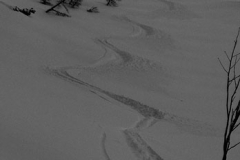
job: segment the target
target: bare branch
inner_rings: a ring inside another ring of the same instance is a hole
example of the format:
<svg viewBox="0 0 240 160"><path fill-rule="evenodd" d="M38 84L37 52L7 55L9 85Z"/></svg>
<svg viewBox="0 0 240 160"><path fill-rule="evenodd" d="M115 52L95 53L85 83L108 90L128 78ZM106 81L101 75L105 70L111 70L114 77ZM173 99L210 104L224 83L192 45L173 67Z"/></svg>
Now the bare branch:
<svg viewBox="0 0 240 160"><path fill-rule="evenodd" d="M238 57L236 56L240 55L240 53L236 54L232 57Z"/></svg>
<svg viewBox="0 0 240 160"><path fill-rule="evenodd" d="M236 76L233 76L235 77L228 81L230 82L234 81L239 78L240 78L240 75Z"/></svg>
<svg viewBox="0 0 240 160"><path fill-rule="evenodd" d="M67 12L68 14L69 12L68 8L64 5L64 4L63 2L62 5L64 7Z"/></svg>
<svg viewBox="0 0 240 160"><path fill-rule="evenodd" d="M238 124L236 124L240 116L240 100L239 100L236 108L235 109L234 113L235 113L234 125L233 130L234 130L240 125L240 121Z"/></svg>
<svg viewBox="0 0 240 160"><path fill-rule="evenodd" d="M239 27L236 38L235 39L234 44L230 58L229 62L228 75L233 67L232 64L232 59L233 61L235 51L238 41L238 39L240 31L240 27Z"/></svg>
<svg viewBox="0 0 240 160"><path fill-rule="evenodd" d="M237 64L239 62L240 58L240 56L237 60Z"/></svg>
<svg viewBox="0 0 240 160"><path fill-rule="evenodd" d="M218 59L223 69L227 74L228 72L224 66L219 58Z"/></svg>
<svg viewBox="0 0 240 160"><path fill-rule="evenodd" d="M240 26L238 29L237 35L234 42L234 46L232 51L231 58L235 57L234 56L235 50L238 42L238 38L240 33Z"/></svg>
<svg viewBox="0 0 240 160"><path fill-rule="evenodd" d="M60 0L58 3L46 11L46 13L50 12L51 11L55 9L53 8L55 8L61 4L65 2L65 0Z"/></svg>
<svg viewBox="0 0 240 160"><path fill-rule="evenodd" d="M237 106L235 110L236 110L237 114L239 114L240 117L240 101L239 99Z"/></svg>
<svg viewBox="0 0 240 160"><path fill-rule="evenodd" d="M234 71L233 69L234 75L234 77L236 77L236 71L237 59L237 55L235 58L234 67ZM235 86L236 88L237 84L236 78L234 78L234 81Z"/></svg>
<svg viewBox="0 0 240 160"><path fill-rule="evenodd" d="M239 127L240 123L240 121L238 124L234 126L233 131L238 127Z"/></svg>
<svg viewBox="0 0 240 160"><path fill-rule="evenodd" d="M239 117L240 119L240 99L238 102L236 106L235 107L236 98L239 92L240 80L240 74L238 74L237 66L240 60L240 56L239 58L240 53L235 54L235 51L237 47L239 35L240 35L240 28L239 26L236 38L234 42L234 45L232 49L231 54L227 54L226 50L225 52L224 52L229 62L225 67L222 62L218 57L218 59L223 69L227 74L226 95L226 110L227 118L224 135L223 151L223 155L222 160L226 160L227 158L228 151L234 148L240 144L240 142L239 142L234 145L233 144L230 148L231 140L231 136L234 130L240 126Z"/></svg>
<svg viewBox="0 0 240 160"><path fill-rule="evenodd" d="M230 59L226 51L224 51L225 54L228 60L230 61Z"/></svg>
<svg viewBox="0 0 240 160"><path fill-rule="evenodd" d="M230 150L239 145L240 143L239 141L238 143L237 143L229 148L228 150Z"/></svg>
<svg viewBox="0 0 240 160"><path fill-rule="evenodd" d="M232 109L231 118L230 122L233 122L235 113L234 109L233 111ZM231 124L232 126L232 123Z"/></svg>
<svg viewBox="0 0 240 160"><path fill-rule="evenodd" d="M232 108L232 105L235 98L235 96L239 87L240 81L240 79L236 82L234 90L231 96L230 109Z"/></svg>

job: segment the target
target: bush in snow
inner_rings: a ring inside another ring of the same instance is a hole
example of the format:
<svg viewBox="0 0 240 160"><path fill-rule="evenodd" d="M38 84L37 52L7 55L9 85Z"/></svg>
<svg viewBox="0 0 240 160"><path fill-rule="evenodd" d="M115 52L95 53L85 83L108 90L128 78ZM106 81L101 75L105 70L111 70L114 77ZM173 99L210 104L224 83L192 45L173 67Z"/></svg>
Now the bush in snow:
<svg viewBox="0 0 240 160"><path fill-rule="evenodd" d="M113 6L116 7L117 5L117 4L116 0L107 0L107 4L105 5L109 6Z"/></svg>
<svg viewBox="0 0 240 160"><path fill-rule="evenodd" d="M87 12L95 13L99 13L98 8L96 7L92 7L89 9L87 9Z"/></svg>
<svg viewBox="0 0 240 160"><path fill-rule="evenodd" d="M27 9L28 8L20 9L20 8L16 6L16 7L11 8L15 11L20 12L28 16L30 16L30 15L35 13L36 12L33 8Z"/></svg>

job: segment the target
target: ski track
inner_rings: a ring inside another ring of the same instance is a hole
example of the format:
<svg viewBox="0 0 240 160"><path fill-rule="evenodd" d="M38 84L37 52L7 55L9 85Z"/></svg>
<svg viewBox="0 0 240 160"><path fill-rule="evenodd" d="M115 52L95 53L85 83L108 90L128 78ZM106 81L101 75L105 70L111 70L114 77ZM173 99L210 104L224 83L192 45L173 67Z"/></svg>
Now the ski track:
<svg viewBox="0 0 240 160"><path fill-rule="evenodd" d="M83 85L90 89L90 93L91 92L97 95L96 92L97 91L108 96L117 101L129 106L134 110L145 117L144 119L139 121L136 125L133 130L129 130L127 129L123 132L125 135L127 144L131 149L134 154L139 158L141 157L142 160L162 160L162 158L145 142L137 132L137 131L142 130L148 127L148 126L152 126L157 121L152 121L149 125L148 121L152 118L150 117L158 117L156 118L161 119L163 118L163 114L159 111L146 105L142 104L141 103L126 97L114 94L110 92L101 89L97 87L82 81L74 77L67 73L67 71L58 69L53 70L55 69L46 68L46 71L50 74L66 80L72 83L80 85ZM106 134L104 133L102 137L101 144L104 156L106 160L110 160L110 158L106 150L105 142L106 140Z"/></svg>
<svg viewBox="0 0 240 160"><path fill-rule="evenodd" d="M114 93L104 90L96 86L90 84L79 79L74 77L74 76L69 74L67 70L66 71L64 67L63 69L60 68L54 69L47 67L46 66L45 71L45 72L51 75L55 76L75 85L79 85L87 87L90 91L97 95L101 94L102 94L106 96L129 107L141 115L146 118L153 118L159 120L163 120L176 125L179 129L183 130L192 134L203 136L217 136L221 133L219 131L212 126L208 124L200 122L196 120L190 119L183 117L178 116L170 113L163 112L158 109L154 108L135 100L130 98L123 95L114 94ZM100 98L104 98L101 95ZM95 93L98 92L100 93L98 94Z"/></svg>
<svg viewBox="0 0 240 160"><path fill-rule="evenodd" d="M139 28L134 30L139 30L137 35L136 35L133 33L132 37L139 37L150 38L154 38L154 40L159 41L159 40L164 41L173 47L174 47L174 41L171 36L170 34L166 33L163 31L159 29L156 29L150 26L143 24L140 23L130 19L126 16L124 15L122 15L113 17L115 19L119 21L126 22L124 23L129 23L134 28Z"/></svg>
<svg viewBox="0 0 240 160"><path fill-rule="evenodd" d="M150 127L156 123L157 122L155 118L147 117L140 119L135 125L134 127L122 130L125 137L127 143L130 148L137 158L143 160L163 160L163 158L158 155L144 140L140 135L139 132Z"/></svg>
<svg viewBox="0 0 240 160"><path fill-rule="evenodd" d="M142 88L147 87L149 90L154 91L164 90L163 86L158 86L159 83L164 81L169 84L169 80L166 81L166 77L169 76L160 63L161 62L156 62L147 58L144 58L140 56L132 54L119 48L110 42L110 39L117 39L122 40L122 37L115 36L113 37L103 37L94 39L93 41L104 49L104 53L102 57L97 60L98 61L90 66L81 67L81 69L78 67L81 71L79 74L83 74L85 73L89 75L95 75L101 77L106 77L110 75L115 80L121 83L129 83L130 84L136 87ZM163 46L169 46L164 44L174 45L171 36L161 31L159 31L149 26L138 23L131 20L125 16L118 17L114 17L115 19L130 23L133 27L138 28L139 32L138 37L147 37L157 41L160 40ZM138 75L138 80L137 84L134 80L133 81L134 77L132 73L135 73L135 80ZM128 79L128 82L126 80L121 78L126 76L131 77L131 79ZM140 83L148 86L139 86ZM137 38L135 37L130 37L131 38ZM145 83L148 81L150 83Z"/></svg>
<svg viewBox="0 0 240 160"><path fill-rule="evenodd" d="M101 142L101 146L102 148L103 154L106 160L111 160L111 159L108 154L106 148L106 133L103 133Z"/></svg>
<svg viewBox="0 0 240 160"><path fill-rule="evenodd" d="M162 9L158 9L158 10L151 12L153 13L148 16L159 18L159 17L163 17L171 19L175 19L184 20L188 19L201 18L200 16L193 11L190 10L185 6L179 3L174 2L167 0L160 0L158 1L166 5L169 8L166 10Z"/></svg>
<svg viewBox="0 0 240 160"><path fill-rule="evenodd" d="M133 128L136 130L141 131L148 128L152 127L154 124L158 122L158 119L151 117L144 117L138 121Z"/></svg>
<svg viewBox="0 0 240 160"><path fill-rule="evenodd" d="M136 22L128 18L127 16L122 15L120 16L113 17L117 20L120 21L127 23L129 23L134 28L138 28L139 31L137 35L133 36L135 34L131 35L134 37L138 36L141 37L139 36L148 37L158 38L162 36L163 36L163 32L162 32L159 30L154 29L154 28L147 25L142 24L138 22Z"/></svg>
<svg viewBox="0 0 240 160"><path fill-rule="evenodd" d="M118 95L102 89L96 86L90 84L79 79L68 73L68 72L65 68L61 69L62 68L52 69L48 67L44 69L47 73L62 79L71 83L78 86L85 86L91 92L97 95L104 100L111 102L105 98L100 94L102 94L124 105L129 107L144 117L133 126L135 127L129 128L124 130L123 133L125 137L127 145L129 146L131 150L138 159L145 160L163 160L163 158L158 155L143 139L140 135L139 132L152 126L158 122L163 121L171 123L175 125L178 129L183 131L187 133L199 136L217 136L221 135L221 131L218 130L211 125L194 120L163 112L133 99L126 97L122 95ZM107 153L105 146L106 135L103 133L102 143L103 153L105 156L106 160L111 160Z"/></svg>
<svg viewBox="0 0 240 160"><path fill-rule="evenodd" d="M149 70L157 71L162 70L162 68L160 64L149 59L134 55L126 51L120 49L114 45L109 42L109 39L121 39L121 37L120 37L114 36L116 37L106 38L99 38L95 39L95 43L100 45L104 48L106 52L111 49L114 53L118 54L114 57L120 59L120 63L119 61L111 61L101 66L98 66L98 67L94 69L99 72L102 71L102 72L112 70L115 72L120 70L124 70L145 71L151 71ZM146 37L150 37L156 39L156 40L161 39L165 42L168 43L172 44L174 42L173 41L170 36L153 28L149 26L138 23L131 20L127 17L125 16L121 16L119 17L115 17L115 19L123 21L129 23L134 27L138 27L139 32L137 35L139 37L141 36ZM89 69L93 69L93 67L88 67ZM133 32L134 38L136 38L136 35L135 36Z"/></svg>
<svg viewBox="0 0 240 160"><path fill-rule="evenodd" d="M163 160L163 158L162 158L148 145L136 131L129 129L127 129L123 131L124 134L128 145L137 158L141 160Z"/></svg>
<svg viewBox="0 0 240 160"><path fill-rule="evenodd" d="M216 130L210 125L199 122L194 120L163 112L126 96L116 94L89 83L81 79L79 75L82 72L93 74L109 72L114 72L119 73L127 71L142 72L147 75L150 72L156 73L162 70L162 67L158 64L146 58L143 58L122 50L109 42L109 38L98 38L93 41L102 47L105 51L102 57L99 58L96 63L86 66L77 65L79 66L55 67L45 67L44 71L48 74L54 76L77 86L85 87L92 93L98 96L102 99L109 102L117 104L119 103L127 106L142 116L141 120L137 121L135 125L131 128L127 128L122 131L125 137L128 146L138 159L145 160L163 160L163 158L156 153L144 140L140 135L141 131L150 127L160 121L164 121L175 124L179 129L192 134L203 136L216 136ZM117 18L130 23L135 27L138 27L139 31L137 35L139 37L143 36L147 38L162 39L167 41L165 42L173 44L170 36L149 26L132 21L124 16L122 16ZM111 160L106 149L106 133L103 133L101 141L101 146L105 160ZM106 100L105 96L111 98ZM133 31L134 39L136 35ZM117 39L121 37L113 37Z"/></svg>
<svg viewBox="0 0 240 160"><path fill-rule="evenodd" d="M133 55L128 52L122 50L118 48L112 44L108 42L108 38L104 38L100 39L97 39L98 43L100 44L107 49L109 49L116 53L115 58L116 59L112 61L108 61L100 66L94 67L87 67L86 69L93 71L94 70L98 72L110 71L110 70L114 72L119 71L129 70L134 71L142 72L147 71L155 71L162 70L162 67L158 64L148 59Z"/></svg>

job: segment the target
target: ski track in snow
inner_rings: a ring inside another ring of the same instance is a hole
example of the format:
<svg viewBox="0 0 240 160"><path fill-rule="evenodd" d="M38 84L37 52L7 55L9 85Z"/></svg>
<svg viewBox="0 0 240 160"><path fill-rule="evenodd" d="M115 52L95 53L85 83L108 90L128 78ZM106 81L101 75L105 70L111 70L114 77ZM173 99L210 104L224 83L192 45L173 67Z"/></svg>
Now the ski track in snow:
<svg viewBox="0 0 240 160"><path fill-rule="evenodd" d="M104 156L106 160L111 160L111 159L108 154L106 148L106 143L105 145L106 141L106 133L103 133L101 143L102 148Z"/></svg>
<svg viewBox="0 0 240 160"><path fill-rule="evenodd" d="M184 4L184 2L179 1L177 2L169 0L153 0L152 3L154 3L155 6L153 10L144 10L144 12L142 12L142 10L137 11L139 12L133 12L129 11L130 13L130 15L135 15L133 16L141 17L147 19L149 18L157 20L155 19L158 19L163 18L179 20L188 20L193 19L200 18L202 17L198 14L191 8ZM136 10L138 9L137 7Z"/></svg>
<svg viewBox="0 0 240 160"><path fill-rule="evenodd" d="M146 117L148 118L144 118L137 122L135 126L132 128L130 128L123 130L123 133L125 137L127 143L130 148L137 158L143 160L163 160L163 158L158 155L144 140L140 135L139 132L150 127L157 122L155 119L156 118Z"/></svg>
<svg viewBox="0 0 240 160"><path fill-rule="evenodd" d="M170 83L169 79L166 78L169 77L168 72L165 71L160 62L157 62L144 57L139 56L123 50L118 47L109 41L114 39L124 41L123 37L119 36L115 36L113 37L102 37L94 39L93 41L104 49L104 53L102 57L98 59L95 63L89 66L82 67L76 66L76 69L82 70L79 72L79 76L84 76L89 78L92 75L98 76L98 78L105 78L109 75L108 79L112 78L115 81L120 84L128 84L135 87L151 91L159 91L164 92L164 86L159 86L160 82L165 83ZM120 16L115 18L114 16L115 20L126 22L133 26L134 29L132 35L128 36L129 39L141 38L140 41L144 38L154 42L161 46L170 48L174 48L173 41L170 35L167 34L162 31L157 30L152 27L135 22L131 20L125 16ZM122 77L130 77L127 79ZM145 55L148 56L147 52Z"/></svg>
<svg viewBox="0 0 240 160"><path fill-rule="evenodd" d="M166 33L163 31L159 29L156 29L150 26L143 24L140 23L130 19L126 16L124 15L120 15L122 16L115 16L114 19L127 23L128 23L136 30L138 30L137 34L133 32L134 33L130 36L133 37L140 37L149 38L153 38L157 41L160 41L166 43L163 45L169 46L169 48L174 48L174 41L171 36L170 34Z"/></svg>
<svg viewBox="0 0 240 160"><path fill-rule="evenodd" d="M134 28L138 28L139 31L137 35L136 36L133 32L132 37L141 36L142 33L142 36L146 38L147 37L152 37L150 36L157 38L161 37L162 35L163 37L163 32L159 32L161 31L155 29L152 27L136 22L130 19L126 16L124 15L119 16L113 17L117 20L122 22L129 23Z"/></svg>
<svg viewBox="0 0 240 160"><path fill-rule="evenodd" d="M129 129L125 129L123 132L125 136L128 145L132 151L139 159L144 160L150 159L151 160L163 160L143 139L138 132L142 130L152 126L160 120L175 124L178 128L183 131L194 135L203 136L218 136L222 134L212 126L208 124L205 124L201 122L183 117L179 117L179 116L168 113L163 112L159 110L144 104L140 102L124 96L115 94L92 85L77 78L71 75L64 69L55 69L48 68L44 69L50 74L69 82L73 84L87 87L90 91L97 95L102 94L111 98L112 99L130 107L133 110L137 112L145 118L141 119L134 127ZM107 153L105 153L106 149L103 149L106 159L108 159ZM101 96L99 97L105 100L107 100ZM99 94L96 94L97 91Z"/></svg>
<svg viewBox="0 0 240 160"><path fill-rule="evenodd" d="M160 17L164 17L170 19L175 19L184 20L189 19L200 18L200 16L187 8L187 7L182 4L174 2L167 0L159 0L159 2L164 4L168 7L167 10L161 9L163 8L153 11L149 16L158 18Z"/></svg>
<svg viewBox="0 0 240 160"><path fill-rule="evenodd" d="M123 131L124 134L128 145L131 149L134 154L135 154L138 159L145 160L163 160L163 158L162 158L147 144L138 133L133 130L129 129Z"/></svg>
<svg viewBox="0 0 240 160"><path fill-rule="evenodd" d="M155 70L155 71L160 70L163 68L158 64L155 63L148 59L133 55L128 52L121 50L115 46L108 42L108 38L103 38L101 39L97 39L98 43L102 45L104 47L113 51L118 54L114 57L118 60L116 60L108 62L100 66L94 67L87 67L86 69L93 71L94 68L96 72L97 71L100 72L109 71L111 70L115 72L118 71L126 70L126 69L135 71L139 71L139 72Z"/></svg>
<svg viewBox="0 0 240 160"><path fill-rule="evenodd" d="M116 46L109 42L110 39L120 39L120 41L122 37L114 36L116 37L111 37L97 38L94 40L96 44L100 45L105 49L105 53L103 58L104 60L107 55L108 50L112 50L117 55L114 55L115 59L117 59L118 60L107 62L103 62L100 64L106 63L103 65L95 67L95 65L92 65L92 67L88 67L85 69L91 69L93 72L93 68L95 68L95 71L102 72L112 70L115 72L120 70L124 70L129 69L127 70L142 71L158 71L162 70L161 64L158 63L160 62L155 62L146 58L141 57L120 49ZM120 16L118 17L114 17L115 20L126 22L133 26L133 28L136 28L130 36L130 38L142 37L146 38L151 38L154 40L164 42L164 44L161 43L162 47L169 46L171 46L168 48L172 48L174 47L173 42L173 40L170 35L163 32L164 31L157 30L152 27L132 21L128 17L124 16ZM135 30L138 30L138 32L134 33Z"/></svg>
<svg viewBox="0 0 240 160"><path fill-rule="evenodd" d="M162 69L160 65L148 59L137 56L130 53L122 50L115 46L109 42L109 38L98 38L93 41L102 47L105 51L104 55L95 63L89 66L83 66L51 67L46 67L45 72L49 74L64 80L74 85L83 87L84 85L91 92L97 95L104 100L109 102L114 103L118 102L130 108L134 111L140 114L143 118L139 121L131 128L124 129L123 132L127 143L131 150L135 155L138 159L145 160L163 160L147 143L141 136L139 132L152 126L160 121L164 121L175 124L179 129L189 133L201 136L217 136L219 132L210 125L199 122L194 120L163 112L140 102L125 96L116 94L82 80L80 76L81 72L86 72L92 74L102 73L107 72L114 72L119 73L130 70L134 72L142 72L146 73L152 72L156 73ZM150 38L161 39L163 36L167 43L172 42L170 36L156 30L149 26L134 22L130 20L126 17L120 17L120 19L133 24L135 28L137 26L139 31L137 35L133 32L134 37L137 36L144 36ZM106 149L106 133L104 133L102 137L101 144L104 156L106 160L110 160L109 156ZM105 96L109 97L110 99L106 99ZM109 53L109 50L114 51Z"/></svg>

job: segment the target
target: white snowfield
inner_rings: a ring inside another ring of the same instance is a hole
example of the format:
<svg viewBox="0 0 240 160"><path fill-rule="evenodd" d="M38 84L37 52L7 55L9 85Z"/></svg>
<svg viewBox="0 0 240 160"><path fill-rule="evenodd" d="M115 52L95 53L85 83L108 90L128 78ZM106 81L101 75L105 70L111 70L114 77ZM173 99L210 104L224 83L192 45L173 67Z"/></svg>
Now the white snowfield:
<svg viewBox="0 0 240 160"><path fill-rule="evenodd" d="M49 6L41 5L38 0L2 0L0 4L0 120L0 160L220 160L222 155L222 148L224 128L226 119L225 110L225 74L218 61L220 57L225 65L224 51L230 52L240 23L240 1L235 0L123 0L118 2L119 7L108 7L105 0L84 0L79 9L70 9L70 18L63 17L45 13ZM34 8L37 12L29 17L17 12L12 11L8 6L17 6L21 8ZM236 147L229 152L228 160L239 160L240 154L240 147ZM233 133L232 144L240 140L240 131ZM92 6L98 7L100 13L96 14L85 11ZM236 49L240 53L240 46Z"/></svg>

